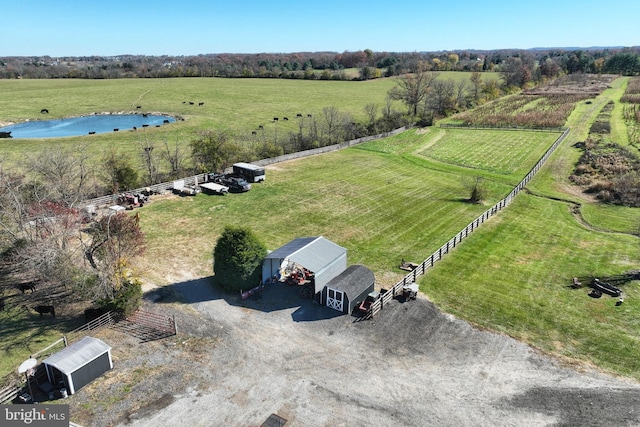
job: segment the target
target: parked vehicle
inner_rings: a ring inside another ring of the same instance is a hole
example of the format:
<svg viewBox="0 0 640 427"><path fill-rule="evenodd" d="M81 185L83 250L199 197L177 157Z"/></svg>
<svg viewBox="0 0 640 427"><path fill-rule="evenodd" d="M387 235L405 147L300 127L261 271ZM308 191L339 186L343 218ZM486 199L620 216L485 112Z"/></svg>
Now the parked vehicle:
<svg viewBox="0 0 640 427"><path fill-rule="evenodd" d="M209 181L228 187L228 192L236 192L236 193L249 191L251 189L251 185L243 178L232 175L220 174L208 174Z"/></svg>
<svg viewBox="0 0 640 427"><path fill-rule="evenodd" d="M255 165L248 163L240 162L233 165L233 175L239 177L243 178L250 183L260 182L265 180L265 170L263 167Z"/></svg>

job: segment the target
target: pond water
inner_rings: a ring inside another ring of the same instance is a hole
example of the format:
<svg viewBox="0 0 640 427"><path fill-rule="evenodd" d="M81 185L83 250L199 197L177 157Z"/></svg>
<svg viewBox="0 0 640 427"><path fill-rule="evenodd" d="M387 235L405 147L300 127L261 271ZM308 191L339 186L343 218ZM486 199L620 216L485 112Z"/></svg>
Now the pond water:
<svg viewBox="0 0 640 427"><path fill-rule="evenodd" d="M137 128L158 126L175 121L173 117L162 115L124 114L112 115L95 115L61 119L32 121L1 127L0 132L11 132L11 138L44 138L88 135L92 133L99 134L117 131L131 130Z"/></svg>

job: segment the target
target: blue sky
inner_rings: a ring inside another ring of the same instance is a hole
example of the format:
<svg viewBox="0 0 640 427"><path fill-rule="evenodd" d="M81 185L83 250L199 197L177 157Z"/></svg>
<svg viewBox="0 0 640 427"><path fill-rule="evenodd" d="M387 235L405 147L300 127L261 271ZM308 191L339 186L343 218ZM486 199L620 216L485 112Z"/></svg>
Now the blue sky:
<svg viewBox="0 0 640 427"><path fill-rule="evenodd" d="M213 53L242 53L322 51L344 52L367 49L392 52L549 47L640 46L640 0L541 0L534 2L511 0L400 1L300 0L293 1L183 0L0 0L0 56L30 56L35 55L68 56L134 54L159 55L189 55Z"/></svg>

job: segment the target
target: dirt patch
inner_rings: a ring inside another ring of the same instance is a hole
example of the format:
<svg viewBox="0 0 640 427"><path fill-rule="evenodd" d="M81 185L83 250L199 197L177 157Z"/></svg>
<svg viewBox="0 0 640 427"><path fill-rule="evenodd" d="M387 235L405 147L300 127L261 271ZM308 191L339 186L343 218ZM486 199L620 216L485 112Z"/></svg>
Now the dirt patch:
<svg viewBox="0 0 640 427"><path fill-rule="evenodd" d="M288 420L288 426L383 425L421 426L428 425L593 425L593 420L614 420L615 425L638 425L640 414L632 410L640 405L640 386L635 382L613 378L581 365L581 373L506 336L478 330L452 316L443 314L423 296L408 302L393 300L371 321L361 321L299 298L296 290L281 284L268 287L258 298L243 301L236 295L226 295L211 287L208 278L173 284L162 301L146 303L146 309L176 315L179 336L144 344L110 331L116 365L114 370L70 398L72 420L91 426L223 425L238 426L261 425L272 413ZM109 377L123 375L119 387L107 386Z"/></svg>

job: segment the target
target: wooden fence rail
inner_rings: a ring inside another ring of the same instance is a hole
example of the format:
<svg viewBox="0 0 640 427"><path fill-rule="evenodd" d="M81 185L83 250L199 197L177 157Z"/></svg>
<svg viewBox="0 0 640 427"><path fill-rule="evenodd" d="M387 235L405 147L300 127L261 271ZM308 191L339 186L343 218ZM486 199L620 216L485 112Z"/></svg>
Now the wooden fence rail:
<svg viewBox="0 0 640 427"><path fill-rule="evenodd" d="M380 299L371 305L369 310L365 317L369 319L385 307L383 306L396 296L402 294L404 286L416 282L418 276L426 273L428 269L433 267L435 262L440 260L460 243L471 233L492 216L495 215L508 206L519 192L523 190L526 185L535 175L551 155L570 132L570 128L564 128L562 133L536 164L505 198L501 200L470 223L463 229L422 262L418 267L406 275L390 289L382 295Z"/></svg>
<svg viewBox="0 0 640 427"><path fill-rule="evenodd" d="M4 404L12 401L17 397L19 392L20 392L20 388L16 385L11 385L0 389L0 404Z"/></svg>

